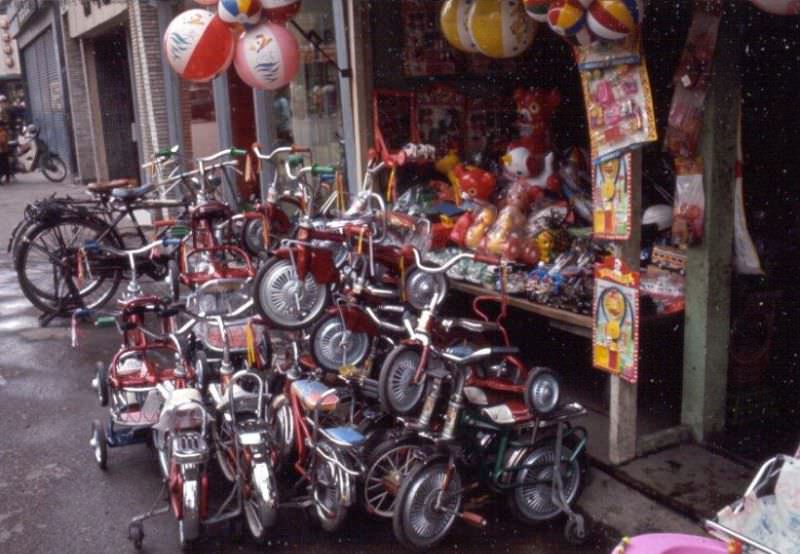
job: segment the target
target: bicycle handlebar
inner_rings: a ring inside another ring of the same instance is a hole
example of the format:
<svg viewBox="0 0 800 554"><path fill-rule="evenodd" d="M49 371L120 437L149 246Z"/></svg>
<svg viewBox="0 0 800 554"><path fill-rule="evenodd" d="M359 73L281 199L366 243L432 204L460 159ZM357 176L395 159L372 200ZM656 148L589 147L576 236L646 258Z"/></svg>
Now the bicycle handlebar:
<svg viewBox="0 0 800 554"><path fill-rule="evenodd" d="M484 263L491 265L500 265L504 262L499 258L492 256L473 253L462 253L457 255L449 260L441 266L427 266L423 264L419 251L416 247L411 247L414 257L416 267L425 273L436 274L442 273L446 271L462 260L466 259Z"/></svg>
<svg viewBox="0 0 800 554"><path fill-rule="evenodd" d="M209 156L197 158L197 162L202 163L207 163L215 161L220 158L227 156L245 156L248 151L234 147L230 147L230 148L223 150Z"/></svg>
<svg viewBox="0 0 800 554"><path fill-rule="evenodd" d="M275 148L273 151L266 155L262 153L262 145L258 143L254 143L251 148L258 159L272 162L274 158L280 155L285 154L308 153L312 152L310 148L296 145Z"/></svg>

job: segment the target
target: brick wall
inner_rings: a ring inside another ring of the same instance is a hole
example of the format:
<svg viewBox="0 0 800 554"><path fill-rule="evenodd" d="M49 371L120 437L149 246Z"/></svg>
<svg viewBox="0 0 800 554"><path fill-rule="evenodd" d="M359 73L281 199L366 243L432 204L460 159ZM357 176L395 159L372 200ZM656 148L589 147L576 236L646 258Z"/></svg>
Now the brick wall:
<svg viewBox="0 0 800 554"><path fill-rule="evenodd" d="M132 55L131 68L134 76L137 113L136 118L138 124L143 156L147 157L160 148L169 146L168 125L165 98L165 89L161 59L161 38L158 25L157 8L146 3L135 0L128 0L129 25Z"/></svg>
<svg viewBox="0 0 800 554"><path fill-rule="evenodd" d="M76 180L83 183L96 179L95 171L94 156L91 127L91 122L88 93L84 78L79 39L72 39L66 31L66 18L64 18L65 31L63 35L64 42L63 47L68 85L73 136L77 163L77 171Z"/></svg>

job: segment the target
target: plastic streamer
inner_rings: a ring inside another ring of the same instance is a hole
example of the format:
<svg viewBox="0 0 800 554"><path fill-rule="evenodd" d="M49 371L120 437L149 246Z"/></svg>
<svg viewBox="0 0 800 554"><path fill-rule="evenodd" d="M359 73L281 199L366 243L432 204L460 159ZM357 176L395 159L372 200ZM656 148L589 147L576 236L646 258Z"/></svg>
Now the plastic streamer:
<svg viewBox="0 0 800 554"><path fill-rule="evenodd" d="M396 166L393 166L390 173L386 191L386 201L394 203L396 199Z"/></svg>
<svg viewBox="0 0 800 554"><path fill-rule="evenodd" d="M366 228L362 227L359 232L358 240L357 245L357 254L360 255L363 253L363 239Z"/></svg>
<svg viewBox="0 0 800 554"><path fill-rule="evenodd" d="M247 354L247 360L251 367L255 367L257 360L255 346L255 333L252 326L252 322L248 321L247 325L245 327L245 335Z"/></svg>

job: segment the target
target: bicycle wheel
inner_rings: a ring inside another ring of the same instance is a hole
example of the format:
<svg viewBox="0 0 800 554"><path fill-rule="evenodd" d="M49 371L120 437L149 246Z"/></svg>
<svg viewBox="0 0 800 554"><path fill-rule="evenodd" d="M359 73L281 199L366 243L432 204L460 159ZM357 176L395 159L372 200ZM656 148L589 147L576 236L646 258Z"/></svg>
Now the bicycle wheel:
<svg viewBox="0 0 800 554"><path fill-rule="evenodd" d="M338 313L333 313L321 318L312 330L309 341L311 345L311 354L319 366L330 371L339 371L342 367L353 366L359 366L366 358L370 351L371 339L366 332L357 332L347 329Z"/></svg>
<svg viewBox="0 0 800 554"><path fill-rule="evenodd" d="M398 345L389 354L382 365L380 371L378 392L381 406L384 412L396 415L405 416L414 414L422 405L425 389L425 379L415 384L413 379L421 359L420 349L414 346Z"/></svg>
<svg viewBox="0 0 800 554"><path fill-rule="evenodd" d="M290 260L279 258L273 258L258 270L254 284L254 299L257 312L276 327L289 330L301 329L309 326L324 313L325 308L330 304L330 291L327 285L317 283L311 273L307 274L302 282L297 276Z"/></svg>
<svg viewBox="0 0 800 554"><path fill-rule="evenodd" d="M62 182L66 177L67 173L67 169L66 165L57 154L49 153L42 156L39 162L39 168L45 177L52 182Z"/></svg>
<svg viewBox="0 0 800 554"><path fill-rule="evenodd" d="M77 251L89 239L118 248L123 247L115 232L103 222L71 217L59 221L42 223L31 228L19 245L15 263L19 283L23 293L34 306L45 313L60 313L59 307L69 293L65 277L65 264L77 264ZM114 296L122 277L121 268L94 274L89 267L89 274L79 280L73 265L70 269L71 279L80 292L81 299L88 308L98 308Z"/></svg>

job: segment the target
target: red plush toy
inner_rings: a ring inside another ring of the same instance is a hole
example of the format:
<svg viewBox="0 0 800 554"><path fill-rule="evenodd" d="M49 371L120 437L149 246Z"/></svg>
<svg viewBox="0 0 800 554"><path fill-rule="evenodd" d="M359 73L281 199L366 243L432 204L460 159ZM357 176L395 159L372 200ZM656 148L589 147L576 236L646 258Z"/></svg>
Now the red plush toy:
<svg viewBox="0 0 800 554"><path fill-rule="evenodd" d="M520 138L517 144L526 147L534 157L543 160L545 154L551 149L550 138L550 123L554 114L560 103L560 94L558 89L547 90L536 88L519 88L514 93L514 100L516 104L517 122ZM532 174L537 174L540 168Z"/></svg>

